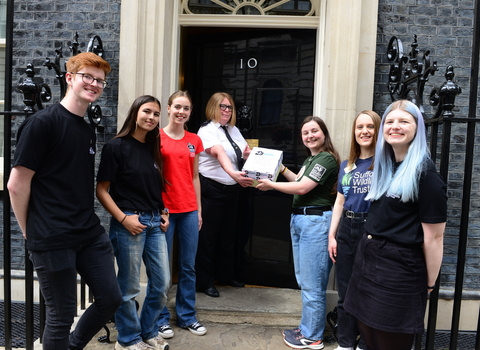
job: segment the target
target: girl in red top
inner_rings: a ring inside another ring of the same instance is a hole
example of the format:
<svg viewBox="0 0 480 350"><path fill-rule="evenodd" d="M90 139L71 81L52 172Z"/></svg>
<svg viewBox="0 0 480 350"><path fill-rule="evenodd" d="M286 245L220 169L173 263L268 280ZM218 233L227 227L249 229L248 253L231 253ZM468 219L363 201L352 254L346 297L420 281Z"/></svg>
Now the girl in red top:
<svg viewBox="0 0 480 350"><path fill-rule="evenodd" d="M199 153L203 151L202 141L198 136L185 130L186 123L189 119L192 109L192 100L187 91L177 91L169 97L167 109L170 123L164 128L160 130L161 144L161 151L164 164L164 175L167 189L163 192L163 200L170 213L170 224L166 232L167 243L170 257L172 256L173 236L176 231L178 236L179 248L179 267L176 303L177 325L197 335L203 335L208 331L196 320L195 303L196 282L195 263L198 241L198 233L202 223L200 192L200 185L198 171L198 165ZM169 323L170 315L166 307L165 307L158 321L160 335L165 338L170 338L175 335Z"/></svg>

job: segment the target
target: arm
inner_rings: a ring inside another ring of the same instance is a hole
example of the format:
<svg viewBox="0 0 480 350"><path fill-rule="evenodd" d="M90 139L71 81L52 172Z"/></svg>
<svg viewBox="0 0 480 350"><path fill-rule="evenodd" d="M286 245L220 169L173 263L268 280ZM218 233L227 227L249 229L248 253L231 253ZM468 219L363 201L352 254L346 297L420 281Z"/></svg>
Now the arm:
<svg viewBox="0 0 480 350"><path fill-rule="evenodd" d="M268 179L264 179L256 180L260 183L255 187L260 190L265 191L272 189L288 194L304 195L309 192L319 184L305 176L299 181L291 182L274 182Z"/></svg>
<svg viewBox="0 0 480 350"><path fill-rule="evenodd" d="M225 151L221 145L217 145L205 150L207 154L211 155L216 158L219 162L223 170L233 179L243 187L247 187L253 185L253 179L245 177L243 172L239 171L235 171Z"/></svg>
<svg viewBox="0 0 480 350"><path fill-rule="evenodd" d="M25 239L27 238L26 231L26 225L28 214L28 208L31 190L31 182L34 175L35 171L22 166L15 166L12 170L7 186L9 193L12 207L18 223Z"/></svg>
<svg viewBox="0 0 480 350"><path fill-rule="evenodd" d="M197 205L198 217L198 230L200 230L203 222L202 216L201 195L201 188L198 169L199 158L199 154L198 153L195 157L194 163L193 176L193 182L195 193Z"/></svg>
<svg viewBox="0 0 480 350"><path fill-rule="evenodd" d="M284 165L282 164L283 166L280 172L289 182L295 181L297 174L296 174L289 169Z"/></svg>
<svg viewBox="0 0 480 350"><path fill-rule="evenodd" d="M341 217L342 216L343 208L345 202L345 198L343 194L337 191L337 196L332 213L332 217L331 222L328 239L329 237L328 249L331 260L335 263L337 254L337 245L336 236Z"/></svg>
<svg viewBox="0 0 480 350"><path fill-rule="evenodd" d="M424 240L423 249L426 263L428 279L427 282L427 286L434 286L435 283L438 277L442 261L443 253L443 236L446 224L446 223L431 224L427 223L422 223L422 227L424 232Z"/></svg>
<svg viewBox="0 0 480 350"><path fill-rule="evenodd" d="M146 226L142 225L138 220L138 215L133 215L127 216L117 205L112 198L108 190L111 183L108 181L98 181L96 188L96 194L98 199L105 209L119 222L133 235L139 234L144 230Z"/></svg>

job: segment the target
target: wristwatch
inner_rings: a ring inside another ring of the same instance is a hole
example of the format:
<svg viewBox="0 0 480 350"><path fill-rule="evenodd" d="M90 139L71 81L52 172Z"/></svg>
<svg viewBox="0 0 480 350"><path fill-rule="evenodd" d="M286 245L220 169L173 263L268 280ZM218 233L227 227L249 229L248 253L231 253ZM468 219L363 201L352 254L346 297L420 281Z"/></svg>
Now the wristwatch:
<svg viewBox="0 0 480 350"><path fill-rule="evenodd" d="M161 215L165 215L169 216L169 209L168 208L164 208L161 213Z"/></svg>

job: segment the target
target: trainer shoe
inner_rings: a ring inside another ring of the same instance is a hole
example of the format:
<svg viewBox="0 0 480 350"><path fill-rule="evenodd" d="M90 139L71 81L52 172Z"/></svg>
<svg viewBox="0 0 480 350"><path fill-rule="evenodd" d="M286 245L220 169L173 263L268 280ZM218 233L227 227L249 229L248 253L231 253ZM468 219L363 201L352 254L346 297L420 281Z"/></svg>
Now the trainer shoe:
<svg viewBox="0 0 480 350"><path fill-rule="evenodd" d="M153 338L145 340L145 344L146 343L154 349L161 350L168 350L169 348L169 344L163 338L160 334L157 334L157 336Z"/></svg>
<svg viewBox="0 0 480 350"><path fill-rule="evenodd" d="M159 334L165 339L169 339L173 337L174 336L174 332L170 325L168 324L159 327Z"/></svg>
<svg viewBox="0 0 480 350"><path fill-rule="evenodd" d="M339 346L333 350L354 350L354 348L352 347L344 347ZM358 350L358 348L356 349Z"/></svg>
<svg viewBox="0 0 480 350"><path fill-rule="evenodd" d="M287 334L296 335L299 333L301 333L301 330L297 327L293 329L286 329L282 331L282 335L285 337Z"/></svg>
<svg viewBox="0 0 480 350"><path fill-rule="evenodd" d="M294 349L306 349L319 350L324 348L324 344L323 344L322 340L313 340L305 338L302 333L297 333L296 335L288 334L285 335L284 341L286 345Z"/></svg>
<svg viewBox="0 0 480 350"><path fill-rule="evenodd" d="M117 341L114 348L116 349L114 350L154 350L155 348L146 343L142 341L139 342L129 346L123 346Z"/></svg>
<svg viewBox="0 0 480 350"><path fill-rule="evenodd" d="M187 329L192 333L199 336L203 335L207 333L207 329L200 323L198 321L190 325L183 327L183 328Z"/></svg>

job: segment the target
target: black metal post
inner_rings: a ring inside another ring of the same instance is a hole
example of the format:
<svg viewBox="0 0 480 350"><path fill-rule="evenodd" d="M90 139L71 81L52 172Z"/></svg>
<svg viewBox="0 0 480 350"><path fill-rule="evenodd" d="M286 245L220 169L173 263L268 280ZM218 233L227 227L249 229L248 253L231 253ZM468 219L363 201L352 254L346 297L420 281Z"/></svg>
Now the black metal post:
<svg viewBox="0 0 480 350"><path fill-rule="evenodd" d="M473 165L473 158L465 156L464 181L462 206L459 237L458 254L457 269L455 285L455 291L451 330L450 349L457 349L459 324L464 276L469 218L470 201ZM474 154L476 121L476 113L478 90L480 47L480 0L476 0L474 14L474 23L472 43L472 58L471 62L472 66L471 72L470 83L468 120L467 124L466 155ZM476 343L476 350L480 346Z"/></svg>
<svg viewBox="0 0 480 350"><path fill-rule="evenodd" d="M11 114L4 114L4 154L3 207L3 241L4 257L3 261L4 277L4 324L5 350L12 350L11 307L11 233L10 227L11 223L10 215L11 207L7 185L10 173L11 161L11 157L10 153L11 147ZM13 28L14 6L14 0L7 0L6 19L6 38L5 67L12 67L13 45ZM12 93L12 69L5 69L5 91L4 102L5 110L10 111L12 103L11 99Z"/></svg>
<svg viewBox="0 0 480 350"><path fill-rule="evenodd" d="M25 243L25 322L26 326L25 330L26 346L26 350L33 350L34 348L33 344L35 340L34 337L34 310L33 306L34 302L34 288L33 265L29 259L28 255L28 251Z"/></svg>

